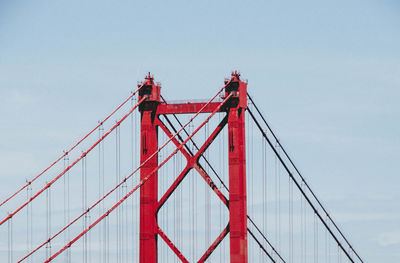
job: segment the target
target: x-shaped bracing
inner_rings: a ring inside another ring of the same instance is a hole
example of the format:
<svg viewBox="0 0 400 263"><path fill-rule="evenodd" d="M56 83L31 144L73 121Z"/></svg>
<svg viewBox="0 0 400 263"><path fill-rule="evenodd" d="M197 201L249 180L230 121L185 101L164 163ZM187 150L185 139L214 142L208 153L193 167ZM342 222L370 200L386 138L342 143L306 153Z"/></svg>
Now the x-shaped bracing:
<svg viewBox="0 0 400 263"><path fill-rule="evenodd" d="M194 169L197 171L210 187L213 191L225 205L229 210L229 201L219 189L208 174L202 167L199 162L199 159L226 125L228 120L228 115L226 115L199 149L195 155L183 147L180 147L180 151L186 159L187 163L185 167L179 175L157 203L157 213L176 189L190 171ZM229 232L229 222L227 225L216 239L198 261L199 262L204 262L213 252ZM157 230L159 235L166 243L182 262L189 262L163 231L159 226ZM157 124L173 142L177 148L182 145L158 117L157 119Z"/></svg>

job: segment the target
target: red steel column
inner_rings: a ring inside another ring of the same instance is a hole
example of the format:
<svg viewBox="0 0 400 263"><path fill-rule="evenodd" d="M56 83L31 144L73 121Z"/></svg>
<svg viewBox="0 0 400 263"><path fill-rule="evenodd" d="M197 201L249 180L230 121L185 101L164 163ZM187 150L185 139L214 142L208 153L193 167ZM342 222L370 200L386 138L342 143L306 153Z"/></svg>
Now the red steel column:
<svg viewBox="0 0 400 263"><path fill-rule="evenodd" d="M229 105L228 128L229 150L229 202L230 224L230 263L248 263L247 227L247 212L246 189L246 170L245 135L245 110L247 107L247 83L240 81L238 72L234 72L230 81L226 81L226 93L235 93Z"/></svg>
<svg viewBox="0 0 400 263"><path fill-rule="evenodd" d="M140 246L140 263L157 263L157 227L158 229L156 213L158 198L158 178L156 173L140 187ZM141 113L141 145L140 162L142 163L158 150L158 141L157 130L158 126L155 125L155 119L157 107L159 103L159 98L160 86L154 84L153 78L149 73L139 92L139 98L146 97L147 99L141 104L139 109ZM158 165L158 156L156 153L140 170L140 178L142 179L148 176Z"/></svg>

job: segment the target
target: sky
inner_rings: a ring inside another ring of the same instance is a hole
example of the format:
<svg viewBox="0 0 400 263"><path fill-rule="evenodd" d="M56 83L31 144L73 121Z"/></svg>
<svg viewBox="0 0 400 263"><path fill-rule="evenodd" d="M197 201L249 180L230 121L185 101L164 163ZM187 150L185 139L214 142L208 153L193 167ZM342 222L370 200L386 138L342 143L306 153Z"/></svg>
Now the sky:
<svg viewBox="0 0 400 263"><path fill-rule="evenodd" d="M149 70L162 85L164 97L173 100L211 97L233 70L239 70L243 78L249 80L248 92L253 95L285 147L320 198L330 210L367 262L400 262L400 174L398 169L400 154L400 3L394 0L306 1L134 1L19 1L1 0L0 5L0 177L2 189L15 188L50 163L59 152L81 136L122 101Z"/></svg>

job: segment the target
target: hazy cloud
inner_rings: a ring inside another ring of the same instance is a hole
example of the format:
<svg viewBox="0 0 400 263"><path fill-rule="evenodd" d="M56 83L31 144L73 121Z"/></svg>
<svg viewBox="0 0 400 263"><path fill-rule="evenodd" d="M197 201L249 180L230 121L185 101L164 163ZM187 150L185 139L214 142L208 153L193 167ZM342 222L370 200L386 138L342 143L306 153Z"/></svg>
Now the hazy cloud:
<svg viewBox="0 0 400 263"><path fill-rule="evenodd" d="M400 244L400 230L395 230L397 231L387 232L383 233L379 235L378 242L379 244L384 247L394 245Z"/></svg>

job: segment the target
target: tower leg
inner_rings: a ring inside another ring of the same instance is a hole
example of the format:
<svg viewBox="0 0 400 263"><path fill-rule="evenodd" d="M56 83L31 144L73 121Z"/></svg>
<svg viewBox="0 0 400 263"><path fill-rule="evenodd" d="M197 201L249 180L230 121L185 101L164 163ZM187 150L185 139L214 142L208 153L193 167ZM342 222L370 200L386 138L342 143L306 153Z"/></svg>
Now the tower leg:
<svg viewBox="0 0 400 263"><path fill-rule="evenodd" d="M140 191L140 263L157 263L157 224L156 211L158 196L157 187L158 189L158 177L155 173L146 183L141 186ZM158 150L157 126L154 123L154 113L149 109L148 111L142 111L141 124L141 155L140 162L142 163L146 161L152 154ZM142 179L148 176L158 165L158 157L156 154L152 159L145 164L140 170L140 178Z"/></svg>
<svg viewBox="0 0 400 263"><path fill-rule="evenodd" d="M247 228L246 183L246 166L245 143L245 109L238 106L230 109L228 119L229 158L229 199L230 227L230 263L248 263Z"/></svg>

